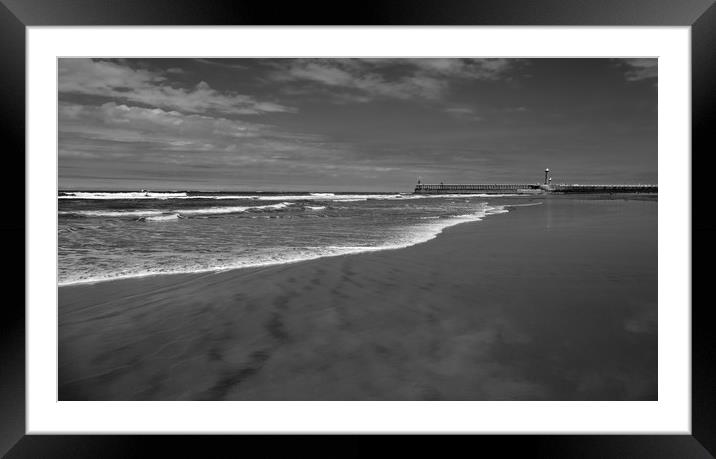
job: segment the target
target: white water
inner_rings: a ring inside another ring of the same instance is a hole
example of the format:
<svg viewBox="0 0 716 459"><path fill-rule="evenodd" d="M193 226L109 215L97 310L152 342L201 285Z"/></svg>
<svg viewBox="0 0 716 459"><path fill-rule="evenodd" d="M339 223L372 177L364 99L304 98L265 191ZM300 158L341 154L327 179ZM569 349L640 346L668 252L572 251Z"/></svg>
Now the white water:
<svg viewBox="0 0 716 459"><path fill-rule="evenodd" d="M217 272L241 268L258 267L293 263L327 257L399 249L426 242L435 238L446 228L463 223L481 221L484 217L509 212L504 206L486 206L474 213L432 220L430 222L406 228L400 237L375 246L357 245L335 245L307 247L301 247L299 251L289 251L287 247L278 248L271 253L266 253L260 256L240 257L232 261L208 266L201 266L194 263L183 266L173 266L166 269L157 267L151 269L120 271L108 275L70 279L59 282L60 286L91 283L119 279L134 278L165 274L199 273L206 272ZM159 216L147 217L146 220L154 221L175 220L179 218L178 214Z"/></svg>

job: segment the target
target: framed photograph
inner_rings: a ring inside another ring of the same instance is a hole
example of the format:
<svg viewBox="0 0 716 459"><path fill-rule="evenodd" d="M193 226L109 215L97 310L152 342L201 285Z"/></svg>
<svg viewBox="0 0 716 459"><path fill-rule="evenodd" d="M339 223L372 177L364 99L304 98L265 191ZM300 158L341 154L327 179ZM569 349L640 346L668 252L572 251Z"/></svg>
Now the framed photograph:
<svg viewBox="0 0 716 459"><path fill-rule="evenodd" d="M11 170L25 170L24 178L7 189L25 189L25 200L9 199L12 216L2 224L8 240L25 237L23 270L8 275L8 287L24 283L24 301L8 303L3 322L2 451L10 456L126 456L140 445L188 447L186 440L145 434L199 434L200 448L231 448L236 434L469 434L464 440L564 457L713 457L715 448L713 343L702 303L693 300L692 243L700 240L697 261L713 254L713 223L707 214L694 223L691 210L706 194L693 187L709 167L693 168L693 151L707 150L713 88L716 9L711 2L608 2L598 8L565 1L511 2L502 5L369 3L350 14L315 15L318 5L277 11L248 2L220 2L200 8L192 2L38 2L26 4L12 0L1 5L4 124Z"/></svg>

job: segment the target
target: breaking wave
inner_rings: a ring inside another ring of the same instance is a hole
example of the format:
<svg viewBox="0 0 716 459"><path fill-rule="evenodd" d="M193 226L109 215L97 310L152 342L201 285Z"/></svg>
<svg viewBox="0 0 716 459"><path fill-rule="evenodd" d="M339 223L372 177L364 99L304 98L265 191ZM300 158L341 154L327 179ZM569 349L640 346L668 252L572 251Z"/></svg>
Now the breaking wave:
<svg viewBox="0 0 716 459"><path fill-rule="evenodd" d="M125 211L99 210L89 210L85 211L59 211L58 215L93 217L146 217L165 214L167 211L157 210L147 210Z"/></svg>
<svg viewBox="0 0 716 459"><path fill-rule="evenodd" d="M517 194L453 194L427 195L407 193L348 194L322 193L290 194L279 195L250 193L242 194L193 194L189 192L60 192L57 199L88 200L149 200L153 199L160 200L178 199L185 200L217 200L244 199L264 201L322 201L353 202L369 200L404 200L442 198L496 197L521 196Z"/></svg>
<svg viewBox="0 0 716 459"><path fill-rule="evenodd" d="M399 249L426 242L438 236L444 229L466 222L480 221L487 216L509 212L504 206L495 206L485 205L473 213L433 220L406 228L399 237L374 245L333 245L305 247L278 247L269 252L238 257L229 262L215 262L201 265L187 260L182 263L170 265L160 264L150 269L142 268L141 270L112 273L80 275L62 279L58 285L67 285L98 282L126 278L133 278L164 274L218 272L241 268L249 268L293 263L327 257ZM149 221L172 220L182 218L180 214L145 217ZM278 208L277 205L261 207ZM285 207L291 203L281 203Z"/></svg>
<svg viewBox="0 0 716 459"><path fill-rule="evenodd" d="M180 214L169 214L171 215L152 216L148 217L144 217L145 222L146 221L172 221L181 218Z"/></svg>
<svg viewBox="0 0 716 459"><path fill-rule="evenodd" d="M187 193L183 192L63 192L57 197L60 199L90 199L99 200L122 199L128 200L141 199L162 199L185 198L187 197Z"/></svg>
<svg viewBox="0 0 716 459"><path fill-rule="evenodd" d="M100 217L123 218L139 218L146 221L161 221L197 215L217 215L249 212L276 211L285 209L294 204L289 202L257 206L241 206L211 207L191 209L169 210L165 211L155 210L119 211L107 210L91 210L63 211L57 212L61 215L81 217Z"/></svg>

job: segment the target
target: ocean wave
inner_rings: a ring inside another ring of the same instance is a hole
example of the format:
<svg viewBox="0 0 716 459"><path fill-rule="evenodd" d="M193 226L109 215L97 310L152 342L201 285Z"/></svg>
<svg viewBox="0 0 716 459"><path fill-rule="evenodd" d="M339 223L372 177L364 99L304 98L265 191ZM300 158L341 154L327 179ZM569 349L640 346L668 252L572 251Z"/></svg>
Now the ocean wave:
<svg viewBox="0 0 716 459"><path fill-rule="evenodd" d="M185 197L175 198L178 199L190 199L194 200L195 199L200 200L198 199L217 200L227 200L248 199L252 199L256 197L252 195L189 195Z"/></svg>
<svg viewBox="0 0 716 459"><path fill-rule="evenodd" d="M126 211L96 210L89 210L87 211L58 211L59 215L77 216L90 217L144 217L161 215L166 213L166 211L158 210L148 210Z"/></svg>
<svg viewBox="0 0 716 459"><path fill-rule="evenodd" d="M226 200L249 199L256 199L260 196L253 194L226 194L204 195L189 194L186 192L62 192L58 195L58 199L87 200L145 200L154 199L165 200L169 199L176 200Z"/></svg>
<svg viewBox="0 0 716 459"><path fill-rule="evenodd" d="M326 206L304 206L308 209L313 210L321 210L326 209Z"/></svg>
<svg viewBox="0 0 716 459"><path fill-rule="evenodd" d="M250 198L265 201L299 201L303 200L308 201L321 201L350 202L372 200L412 200L425 199L448 198L458 198L491 197L489 198L503 197L524 196L519 194L487 194L483 193L467 194L450 194L432 195L404 193L360 194L344 194L322 193L312 193L308 194L284 195L257 195Z"/></svg>
<svg viewBox="0 0 716 459"><path fill-rule="evenodd" d="M312 193L310 194L280 195L271 195L255 196L254 199L262 201L326 201L345 202L351 200L362 200L375 199L379 200L386 199L398 199L399 194L344 194L322 193Z"/></svg>
<svg viewBox="0 0 716 459"><path fill-rule="evenodd" d="M496 206L484 205L474 213L434 220L406 228L404 235L376 246L364 245L333 245L321 247L277 247L273 254L265 254L238 259L231 262L207 266L190 265L169 267L163 266L154 269L134 272L109 273L98 276L77 277L63 280L59 282L59 286L78 284L93 283L128 278L136 278L156 275L219 272L242 268L249 268L288 264L328 257L400 249L426 242L435 238L447 228L466 222L479 221L488 216L509 212L504 206Z"/></svg>
<svg viewBox="0 0 716 459"><path fill-rule="evenodd" d="M57 199L90 200L148 200L152 199L163 200L236 200L242 199L264 201L319 201L352 202L371 200L408 200L446 198L500 197L523 196L519 194L487 194L483 193L467 194L437 194L433 195L405 193L344 194L326 193L286 194L279 195L250 193L244 194L206 194L198 195L185 192L61 192Z"/></svg>
<svg viewBox="0 0 716 459"><path fill-rule="evenodd" d="M197 195L184 192L61 192L57 199L92 200L135 200L158 199L162 200L169 199L198 200L235 200L240 199L266 201L332 201L365 200L371 199L378 200L411 199L417 199L436 196L434 195L416 195L405 193L381 194L345 194L323 193L295 194L274 195L250 194L237 194L233 195L221 194Z"/></svg>
<svg viewBox="0 0 716 459"><path fill-rule="evenodd" d="M179 193L180 192L63 192L58 197L58 199L81 199L102 200L123 199L127 200L142 199L162 199L185 198L187 197L187 193L183 192Z"/></svg>
<svg viewBox="0 0 716 459"><path fill-rule="evenodd" d="M214 207L195 209L185 209L180 211L179 213L184 216L199 215L216 215L237 213L241 213L247 211L250 207L242 206L231 206L227 207Z"/></svg>
<svg viewBox="0 0 716 459"><path fill-rule="evenodd" d="M86 217L139 218L143 220L152 221L161 221L170 219L174 214L183 217L206 215L217 215L250 212L273 211L282 210L294 204L290 202L282 202L284 203L256 206L240 206L212 207L192 209L156 210L116 211L109 210L65 211L58 212L59 215Z"/></svg>
<svg viewBox="0 0 716 459"><path fill-rule="evenodd" d="M156 216L144 217L143 220L146 221L154 222L165 221L171 221L176 220L182 218L180 214L176 213L178 214L173 214Z"/></svg>
<svg viewBox="0 0 716 459"><path fill-rule="evenodd" d="M505 207L510 207L508 208L517 207L529 207L534 206L541 205L544 203L540 201L540 202L531 203L519 204L506 204Z"/></svg>
<svg viewBox="0 0 716 459"><path fill-rule="evenodd" d="M269 211L282 210L294 204L286 201L282 203L269 205L255 206L241 206L219 207L213 207L197 209L190 209L178 211L182 216L199 215L216 215L237 213L250 212Z"/></svg>

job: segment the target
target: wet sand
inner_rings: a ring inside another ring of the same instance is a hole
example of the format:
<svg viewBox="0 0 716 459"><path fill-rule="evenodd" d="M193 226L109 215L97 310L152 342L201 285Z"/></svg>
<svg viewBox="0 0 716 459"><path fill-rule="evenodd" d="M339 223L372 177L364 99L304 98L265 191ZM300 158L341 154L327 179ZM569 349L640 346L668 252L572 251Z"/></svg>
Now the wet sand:
<svg viewBox="0 0 716 459"><path fill-rule="evenodd" d="M608 200L553 196L524 200L543 203L449 228L429 242L404 249L336 257L270 267L243 269L220 273L159 276L59 287L59 400L656 400L657 392L657 203L653 200Z"/></svg>

